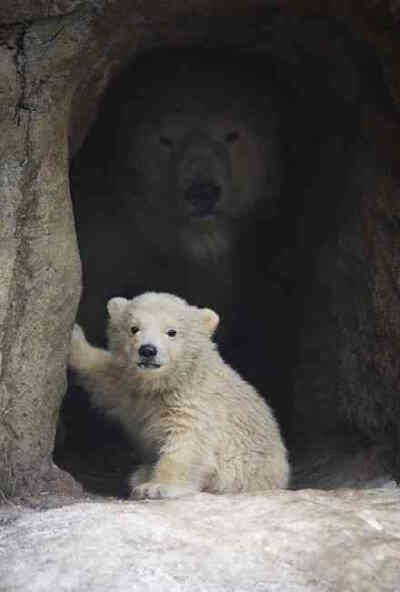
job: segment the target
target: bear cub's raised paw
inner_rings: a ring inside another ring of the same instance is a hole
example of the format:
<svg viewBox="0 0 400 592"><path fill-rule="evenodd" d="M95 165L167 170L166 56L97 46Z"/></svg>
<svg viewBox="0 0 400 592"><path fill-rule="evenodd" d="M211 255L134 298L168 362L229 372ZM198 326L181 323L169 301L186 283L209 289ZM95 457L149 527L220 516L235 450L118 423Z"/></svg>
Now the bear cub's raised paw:
<svg viewBox="0 0 400 592"><path fill-rule="evenodd" d="M79 367L82 361L84 361L87 357L90 346L86 339L86 338L82 329L78 324L75 324L73 328L71 339L69 361L69 365L73 370Z"/></svg>

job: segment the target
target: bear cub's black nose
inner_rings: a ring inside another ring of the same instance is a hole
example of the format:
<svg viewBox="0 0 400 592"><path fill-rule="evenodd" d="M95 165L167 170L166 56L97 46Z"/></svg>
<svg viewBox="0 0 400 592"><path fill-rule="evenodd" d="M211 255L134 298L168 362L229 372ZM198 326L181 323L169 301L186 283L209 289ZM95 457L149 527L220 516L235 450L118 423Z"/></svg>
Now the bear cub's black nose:
<svg viewBox="0 0 400 592"><path fill-rule="evenodd" d="M143 357L148 358L156 356L157 352L157 348L153 345L149 344L144 344L146 345L142 345L139 349L139 355Z"/></svg>

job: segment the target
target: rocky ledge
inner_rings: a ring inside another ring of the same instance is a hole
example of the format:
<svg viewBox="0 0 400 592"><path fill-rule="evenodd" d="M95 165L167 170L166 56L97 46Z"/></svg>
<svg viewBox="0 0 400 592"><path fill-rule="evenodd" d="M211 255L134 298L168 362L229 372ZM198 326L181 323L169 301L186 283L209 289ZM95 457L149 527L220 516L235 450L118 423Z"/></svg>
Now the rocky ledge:
<svg viewBox="0 0 400 592"><path fill-rule="evenodd" d="M172 501L137 502L97 499L43 511L6 506L0 512L0 590L9 592L76 591L83 592L122 591L181 592L186 591L239 592L351 592L399 591L400 578L400 490L391 482L382 488L363 490L345 489L328 491L314 490L282 491L265 494L216 496L203 494Z"/></svg>

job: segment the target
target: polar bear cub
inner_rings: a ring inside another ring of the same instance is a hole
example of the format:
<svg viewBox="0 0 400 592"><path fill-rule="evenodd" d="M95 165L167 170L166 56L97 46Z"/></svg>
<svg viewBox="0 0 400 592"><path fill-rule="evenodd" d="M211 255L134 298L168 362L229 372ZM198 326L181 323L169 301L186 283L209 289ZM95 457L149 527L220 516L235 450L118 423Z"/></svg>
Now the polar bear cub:
<svg viewBox="0 0 400 592"><path fill-rule="evenodd" d="M131 494L134 499L175 497L198 491L217 493L244 492L287 487L289 479L287 452L276 421L271 410L255 389L222 360L211 338L220 320L213 310L198 308L171 294L148 292L132 299L112 298L107 305L109 316L108 335L109 351L90 346L79 326L74 326L69 363L79 382L91 394L93 404L121 423L140 455L143 463L130 479Z"/></svg>

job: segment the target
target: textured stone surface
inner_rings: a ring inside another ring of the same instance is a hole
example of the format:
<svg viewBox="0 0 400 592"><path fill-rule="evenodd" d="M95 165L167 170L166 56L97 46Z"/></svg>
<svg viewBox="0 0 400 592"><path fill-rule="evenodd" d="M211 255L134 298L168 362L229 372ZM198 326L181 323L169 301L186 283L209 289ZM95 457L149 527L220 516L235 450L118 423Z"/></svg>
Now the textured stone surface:
<svg viewBox="0 0 400 592"><path fill-rule="evenodd" d="M0 488L9 495L43 481L54 489L58 475L69 488L72 479L61 474L50 462L58 413L66 386L65 363L70 332L79 298L80 266L69 195L68 172L67 120L66 113L69 97L63 85L68 84L68 63L72 46L61 39L54 43L55 52L46 57L42 27L33 25L27 30L17 27L1 47L3 76L1 84L4 98L0 126L0 180L1 186L0 209L6 218L0 227L1 260L0 273L0 343L2 351L0 377ZM58 68L65 71L65 76L46 85L41 82L48 73Z"/></svg>
<svg viewBox="0 0 400 592"><path fill-rule="evenodd" d="M67 507L40 512L14 510L3 510L0 514L0 590L10 592L45 592L53 590L89 592L112 590L116 592L155 590L159 592L203 591L280 592L396 592L400 579L400 492L392 489L377 489L359 492L351 490L325 492L310 490L249 496L216 496L201 494L176 501L135 503L110 501L81 503Z"/></svg>

